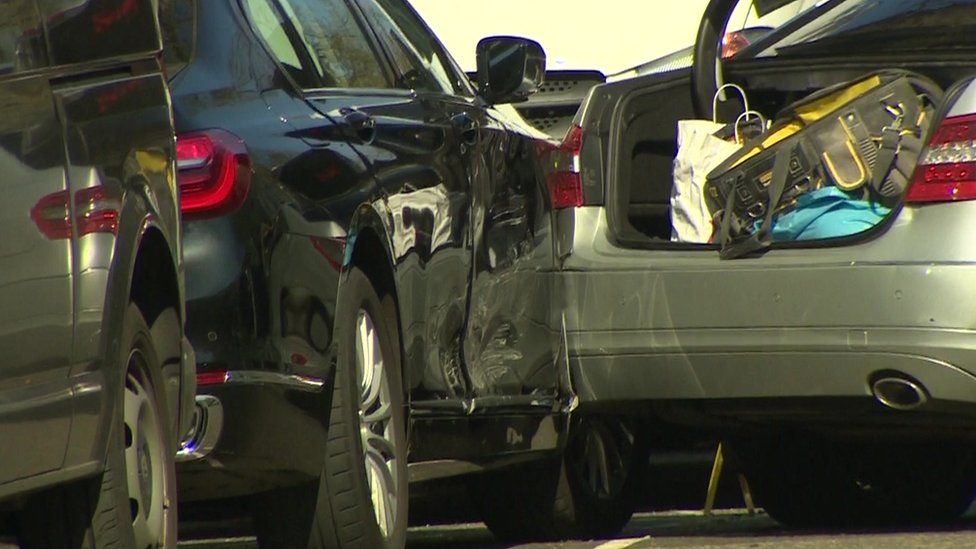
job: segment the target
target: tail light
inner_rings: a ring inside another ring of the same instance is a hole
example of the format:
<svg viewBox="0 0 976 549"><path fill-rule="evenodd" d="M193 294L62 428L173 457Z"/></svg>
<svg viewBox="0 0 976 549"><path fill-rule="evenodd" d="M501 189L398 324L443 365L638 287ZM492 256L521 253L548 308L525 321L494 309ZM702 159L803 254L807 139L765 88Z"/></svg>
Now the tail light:
<svg viewBox="0 0 976 549"><path fill-rule="evenodd" d="M243 140L223 130L208 130L203 132L185 134L177 136L176 150L181 206L184 217L214 217L234 211L244 203L251 184L251 161Z"/></svg>
<svg viewBox="0 0 976 549"><path fill-rule="evenodd" d="M726 34L722 41L722 59L731 59L740 51L750 45L750 42L744 32L735 31Z"/></svg>
<svg viewBox="0 0 976 549"><path fill-rule="evenodd" d="M222 384L229 380L229 372L226 370L213 370L215 371L198 372L196 377L198 387Z"/></svg>
<svg viewBox="0 0 976 549"><path fill-rule="evenodd" d="M79 237L94 233L117 233L119 212L121 205L121 199L110 195L104 186L94 186L77 190L75 194L75 219ZM67 190L43 196L31 210L31 217L41 232L49 239L65 239L72 237L72 217L70 209L70 195Z"/></svg>
<svg viewBox="0 0 976 549"><path fill-rule="evenodd" d="M580 173L580 152L582 148L583 134L581 127L575 125L570 128L561 144L552 151L550 171L547 175L547 184L553 209L562 209L583 206L583 200L582 185Z"/></svg>
<svg viewBox="0 0 976 549"><path fill-rule="evenodd" d="M945 119L933 136L926 150L921 157L906 197L906 202L922 203L927 202L940 202L976 199L976 114Z"/></svg>

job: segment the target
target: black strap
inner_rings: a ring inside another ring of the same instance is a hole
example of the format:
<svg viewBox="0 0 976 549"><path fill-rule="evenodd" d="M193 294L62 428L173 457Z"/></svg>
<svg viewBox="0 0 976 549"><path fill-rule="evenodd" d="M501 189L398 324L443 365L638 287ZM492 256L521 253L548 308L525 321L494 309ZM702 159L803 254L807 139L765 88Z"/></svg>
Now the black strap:
<svg viewBox="0 0 976 549"><path fill-rule="evenodd" d="M758 231L741 240L733 241L728 232L730 225L731 209L734 197L734 187L730 194L731 198L727 204L722 226L722 247L720 251L720 259L733 259L748 255L769 247L772 242L771 234L773 219L783 195L789 174L790 160L797 143L790 147L782 147L777 151L772 172L772 177L768 190L769 199L766 214L761 227Z"/></svg>
<svg viewBox="0 0 976 549"><path fill-rule="evenodd" d="M736 193L734 179L732 184L728 190L728 195L726 199L725 207L722 213L720 232L720 243L723 250L731 243L732 238L730 232Z"/></svg>
<svg viewBox="0 0 976 549"><path fill-rule="evenodd" d="M871 185L874 190L881 194L882 187L895 161L901 139L901 128L896 126L883 129L879 151Z"/></svg>

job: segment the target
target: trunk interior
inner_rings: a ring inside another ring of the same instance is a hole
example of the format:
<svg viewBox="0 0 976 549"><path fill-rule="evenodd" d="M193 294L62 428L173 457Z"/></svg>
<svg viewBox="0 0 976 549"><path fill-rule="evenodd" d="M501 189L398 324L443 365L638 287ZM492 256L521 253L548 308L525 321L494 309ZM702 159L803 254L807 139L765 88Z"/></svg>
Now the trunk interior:
<svg viewBox="0 0 976 549"><path fill-rule="evenodd" d="M673 179L673 164L677 151L677 124L679 120L695 118L690 78L672 78L666 82L660 79L647 79L645 86L633 89L623 98L614 129L620 136L610 166L617 166L608 181L610 191L607 196L611 222L619 242L625 246L649 248L671 247L711 249L716 245L672 242L671 198ZM739 84L747 91L751 107L771 119L784 107L826 87L855 79L891 65L866 65L852 67L837 67L809 65L800 71L795 68L747 68L729 76L728 80ZM976 70L974 65L943 66L934 68L921 66L897 67L915 71L931 78L944 89ZM731 120L742 110L741 103L732 98L718 109L724 120Z"/></svg>

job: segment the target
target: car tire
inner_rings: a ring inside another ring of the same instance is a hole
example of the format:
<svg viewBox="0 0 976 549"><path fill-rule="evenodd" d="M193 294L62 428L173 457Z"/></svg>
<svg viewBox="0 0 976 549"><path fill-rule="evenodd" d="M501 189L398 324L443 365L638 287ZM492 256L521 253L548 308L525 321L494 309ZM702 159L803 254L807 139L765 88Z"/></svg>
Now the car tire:
<svg viewBox="0 0 976 549"><path fill-rule="evenodd" d="M648 454L646 445L623 423L613 418L585 417L574 422L566 449L561 456L481 475L472 480L471 490L481 505L482 518L495 537L502 541L544 541L570 539L597 539L612 536L624 527L633 514Z"/></svg>
<svg viewBox="0 0 976 549"><path fill-rule="evenodd" d="M731 442L728 446L736 468L746 473L758 502L772 518L785 525L800 528L823 527L869 527L949 522L962 516L973 499L976 477L973 472L974 454L971 448L952 444L864 443L790 437L776 441Z"/></svg>
<svg viewBox="0 0 976 549"><path fill-rule="evenodd" d="M121 363L125 373L114 420L111 424L103 472L96 477L54 488L30 497L18 517L20 545L24 547L161 548L175 547L177 540L177 519L175 465L175 447L171 440L165 395L161 392L159 359L148 326L137 306L131 303L127 309L121 338L123 353Z"/></svg>
<svg viewBox="0 0 976 549"><path fill-rule="evenodd" d="M337 358L324 466L320 477L309 547L358 548L403 547L406 540L408 496L406 423L401 375L400 338L395 306L389 296L382 300L364 273L354 266L348 273L341 287L336 316Z"/></svg>

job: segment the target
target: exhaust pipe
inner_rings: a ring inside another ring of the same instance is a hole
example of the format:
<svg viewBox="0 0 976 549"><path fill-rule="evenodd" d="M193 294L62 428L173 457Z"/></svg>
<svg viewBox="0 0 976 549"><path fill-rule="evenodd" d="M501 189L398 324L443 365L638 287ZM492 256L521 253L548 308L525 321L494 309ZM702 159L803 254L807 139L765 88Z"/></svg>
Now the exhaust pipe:
<svg viewBox="0 0 976 549"><path fill-rule="evenodd" d="M175 459L179 462L184 462L202 459L211 453L216 446L221 433L223 421L223 408L219 399L211 395L196 395L194 413L191 423L191 431L183 441Z"/></svg>
<svg viewBox="0 0 976 549"><path fill-rule="evenodd" d="M900 411L909 411L919 408L928 401L927 391L920 383L907 377L886 375L875 379L871 385L871 389L874 396L880 403L889 408Z"/></svg>

